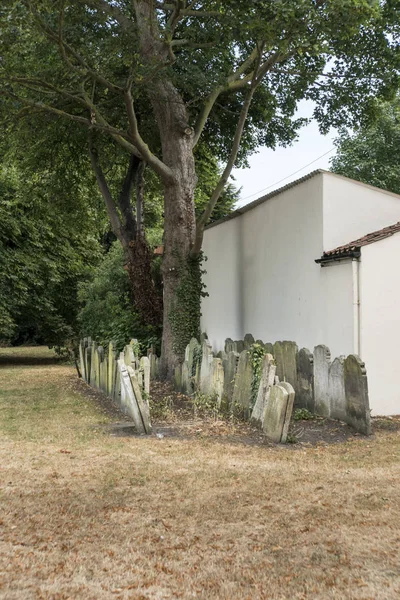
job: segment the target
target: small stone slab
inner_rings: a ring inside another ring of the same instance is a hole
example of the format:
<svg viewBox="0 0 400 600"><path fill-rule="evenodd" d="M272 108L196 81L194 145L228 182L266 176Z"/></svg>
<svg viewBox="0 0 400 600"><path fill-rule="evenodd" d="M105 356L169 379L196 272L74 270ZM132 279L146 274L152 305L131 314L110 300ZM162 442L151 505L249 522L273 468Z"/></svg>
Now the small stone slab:
<svg viewBox="0 0 400 600"><path fill-rule="evenodd" d="M86 371L85 356L84 358L85 351L85 347L83 342L81 341L79 344L79 352L80 366L81 376L85 381L87 380Z"/></svg>
<svg viewBox="0 0 400 600"><path fill-rule="evenodd" d="M265 407L263 418L263 430L267 438L277 443L281 443L285 424L289 398L289 393L282 385L278 384L272 387L268 400Z"/></svg>
<svg viewBox="0 0 400 600"><path fill-rule="evenodd" d="M220 409L222 401L224 386L224 371L222 361L220 358L214 358L212 363L211 382L211 394L216 396L217 400L217 405Z"/></svg>

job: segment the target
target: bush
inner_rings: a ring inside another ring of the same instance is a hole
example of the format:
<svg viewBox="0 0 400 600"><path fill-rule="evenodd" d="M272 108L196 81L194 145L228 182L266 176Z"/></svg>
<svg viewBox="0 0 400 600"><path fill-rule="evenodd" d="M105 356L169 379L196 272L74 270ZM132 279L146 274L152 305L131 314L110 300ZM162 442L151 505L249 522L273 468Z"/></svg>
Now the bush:
<svg viewBox="0 0 400 600"><path fill-rule="evenodd" d="M124 268L124 260L123 251L119 242L115 242L98 267L92 271L90 280L81 284L78 293L79 300L82 305L78 317L81 336L90 336L102 345L113 341L119 351L133 338L138 339L143 354L149 346L154 346L159 353L160 349L160 329L153 326L145 325L138 314L134 309L127 272Z"/></svg>

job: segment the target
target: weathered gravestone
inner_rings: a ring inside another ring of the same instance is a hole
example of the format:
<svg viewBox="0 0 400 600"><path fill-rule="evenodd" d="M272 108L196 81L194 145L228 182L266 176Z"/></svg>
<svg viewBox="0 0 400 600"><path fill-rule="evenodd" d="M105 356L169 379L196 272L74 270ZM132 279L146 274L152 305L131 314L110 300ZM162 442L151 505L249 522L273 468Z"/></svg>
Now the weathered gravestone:
<svg viewBox="0 0 400 600"><path fill-rule="evenodd" d="M271 389L269 397L265 407L263 419L263 431L268 438L277 443L285 443L287 439L287 433L294 401L294 389L289 383L285 382L274 385Z"/></svg>
<svg viewBox="0 0 400 600"><path fill-rule="evenodd" d="M239 354L245 350L245 345L243 340L237 340L234 342L236 346L236 350L235 351L239 353Z"/></svg>
<svg viewBox="0 0 400 600"><path fill-rule="evenodd" d="M252 411L251 418L252 423L257 426L262 427L262 422L266 404L268 400L272 386L274 385L275 379L276 367L274 359L272 355L267 353L263 358L262 368L259 388L256 401Z"/></svg>
<svg viewBox="0 0 400 600"><path fill-rule="evenodd" d="M103 346L99 346L97 350L98 357L97 366L97 386L99 390L104 391L104 350Z"/></svg>
<svg viewBox="0 0 400 600"><path fill-rule="evenodd" d="M79 352L80 366L81 376L86 382L87 378L86 374L85 355L85 348L84 343L80 340L79 347Z"/></svg>
<svg viewBox="0 0 400 600"><path fill-rule="evenodd" d="M248 350L248 349L252 348L251 347L255 342L254 338L252 334L247 333L244 337L244 348Z"/></svg>
<svg viewBox="0 0 400 600"><path fill-rule="evenodd" d="M97 387L97 383L96 379L97 369L98 356L97 351L97 346L96 342L93 342L92 345L91 359L90 378L90 385L95 388Z"/></svg>
<svg viewBox="0 0 400 600"><path fill-rule="evenodd" d="M143 425L146 434L150 434L152 431L150 420L150 410L149 405L147 399L143 397L142 392L137 379L134 369L131 367L127 367L128 372L133 392Z"/></svg>
<svg viewBox="0 0 400 600"><path fill-rule="evenodd" d="M227 338L225 341L225 343L224 350L226 354L229 354L229 352L237 352L237 344L231 338Z"/></svg>
<svg viewBox="0 0 400 600"><path fill-rule="evenodd" d="M297 369L297 386L295 403L297 408L304 408L313 413L315 408L314 404L313 381L313 355L307 348L303 348L298 352Z"/></svg>
<svg viewBox="0 0 400 600"><path fill-rule="evenodd" d="M211 385L212 379L212 368L213 358L212 348L205 339L202 344L202 358L200 370L200 390L202 393L207 395L212 393Z"/></svg>
<svg viewBox="0 0 400 600"><path fill-rule="evenodd" d="M158 375L157 362L157 358L155 354L156 353L151 352L149 355L150 365L150 371L151 377L152 379L157 377Z"/></svg>
<svg viewBox="0 0 400 600"><path fill-rule="evenodd" d="M232 403L234 411L239 410L243 415L245 419L249 417L251 394L251 389L253 374L250 353L246 350L244 350L240 353L237 371L234 384L233 398Z"/></svg>
<svg viewBox="0 0 400 600"><path fill-rule="evenodd" d="M143 380L143 389L145 393L145 394L149 395L150 391L150 363L149 359L145 356L140 359L140 371L142 372Z"/></svg>
<svg viewBox="0 0 400 600"><path fill-rule="evenodd" d="M344 364L345 358L344 356L340 356L333 361L329 369L329 392L330 414L330 418L346 421L346 398L344 380Z"/></svg>
<svg viewBox="0 0 400 600"><path fill-rule="evenodd" d="M371 435L371 427L369 403L367 379L365 365L358 356L350 355L344 360L344 381L346 400L346 422L352 426L358 432L367 435Z"/></svg>
<svg viewBox="0 0 400 600"><path fill-rule="evenodd" d="M272 355L273 357L274 355L274 345L271 343L267 343L263 345L266 352L267 353Z"/></svg>
<svg viewBox="0 0 400 600"><path fill-rule="evenodd" d="M211 370L211 388L210 393L217 398L217 405L220 409L222 400L224 387L224 372L221 358L213 358Z"/></svg>
<svg viewBox="0 0 400 600"><path fill-rule="evenodd" d="M331 356L329 348L323 345L319 345L314 348L313 370L314 378L314 397L315 413L321 416L329 417L330 413L329 388L329 376L330 360Z"/></svg>
<svg viewBox="0 0 400 600"><path fill-rule="evenodd" d="M114 377L115 365L116 359L114 346L111 341L108 346L108 360L107 383L107 394L111 397L113 397L113 387Z"/></svg>
<svg viewBox="0 0 400 600"><path fill-rule="evenodd" d="M201 364L201 360L202 350L200 345L196 338L192 338L189 343L188 358L187 362L188 376L188 388L187 393L192 394L196 390L198 386L198 382L199 366Z"/></svg>
<svg viewBox="0 0 400 600"><path fill-rule="evenodd" d="M289 430L290 422L293 410L295 399L295 391L293 387L290 383L286 382L281 382L279 385L285 389L288 394L288 398L286 412L282 432L281 442L286 443Z"/></svg>
<svg viewBox="0 0 400 600"><path fill-rule="evenodd" d="M128 371L129 367L124 364L120 360L120 368L121 386L123 401L123 405L128 415L133 419L138 434L145 433L145 429L137 401L132 387L130 375Z"/></svg>
<svg viewBox="0 0 400 600"><path fill-rule="evenodd" d="M223 360L224 378L223 401L227 408L231 408L232 406L234 390L235 380L238 364L239 356L238 352L230 351Z"/></svg>
<svg viewBox="0 0 400 600"><path fill-rule="evenodd" d="M289 382L296 391L297 387L297 358L298 350L296 342L286 341L281 342L276 342L274 345L273 355L275 359L277 368L276 371L279 380Z"/></svg>
<svg viewBox="0 0 400 600"><path fill-rule="evenodd" d="M85 379L88 384L90 384L91 380L91 373L92 353L92 347L91 345L89 346L85 348L85 369L86 379Z"/></svg>

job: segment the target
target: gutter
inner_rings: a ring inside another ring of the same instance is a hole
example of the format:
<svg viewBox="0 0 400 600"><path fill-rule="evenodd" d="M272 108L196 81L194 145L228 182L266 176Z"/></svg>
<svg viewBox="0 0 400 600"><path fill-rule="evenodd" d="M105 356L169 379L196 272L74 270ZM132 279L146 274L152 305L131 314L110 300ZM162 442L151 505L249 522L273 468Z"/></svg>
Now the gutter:
<svg viewBox="0 0 400 600"><path fill-rule="evenodd" d="M323 255L320 259L315 259L315 263L319 264L323 267L331 263L336 261L340 261L346 259L358 259L361 257L361 253L360 248L353 250L347 250L337 254Z"/></svg>

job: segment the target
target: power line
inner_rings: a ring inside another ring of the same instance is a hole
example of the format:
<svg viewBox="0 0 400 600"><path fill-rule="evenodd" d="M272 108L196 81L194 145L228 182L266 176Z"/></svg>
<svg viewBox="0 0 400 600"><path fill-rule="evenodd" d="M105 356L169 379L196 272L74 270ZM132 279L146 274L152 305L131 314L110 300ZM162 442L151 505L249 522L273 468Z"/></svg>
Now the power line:
<svg viewBox="0 0 400 600"><path fill-rule="evenodd" d="M264 192L281 183L293 176L302 171L322 158L329 154L334 150L335 150L335 147L332 147L331 149L312 161L301 168L282 179L261 190L258 191L244 198L240 199L240 202L242 202L253 197L253 196L257 196L263 192Z"/></svg>

